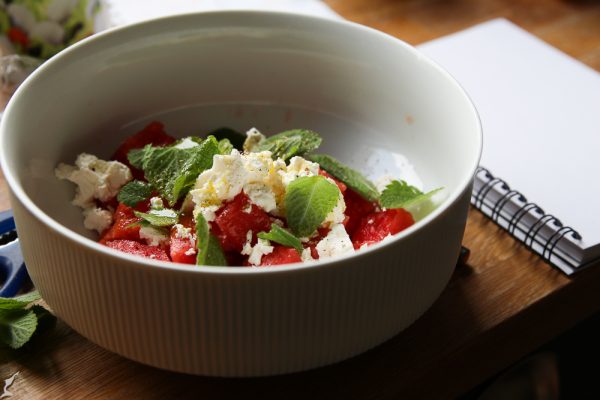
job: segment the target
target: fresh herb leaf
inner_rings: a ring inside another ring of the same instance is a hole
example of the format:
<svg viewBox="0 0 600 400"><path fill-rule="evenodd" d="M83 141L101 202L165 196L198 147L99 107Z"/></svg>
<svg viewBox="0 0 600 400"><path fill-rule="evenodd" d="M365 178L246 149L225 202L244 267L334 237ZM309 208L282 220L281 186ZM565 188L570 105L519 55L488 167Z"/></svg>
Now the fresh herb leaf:
<svg viewBox="0 0 600 400"><path fill-rule="evenodd" d="M38 291L34 291L17 297L11 298L4 298L0 297L0 312L6 310L22 309L31 303L40 300L41 298Z"/></svg>
<svg viewBox="0 0 600 400"><path fill-rule="evenodd" d="M320 135L313 131L302 129L295 129L282 132L266 139L261 142L252 150L256 152L265 151L271 151L273 159L282 158L285 162L294 156L302 156L318 148L322 141Z"/></svg>
<svg viewBox="0 0 600 400"><path fill-rule="evenodd" d="M401 181L393 180L390 184L389 183L381 194L380 203L383 208L405 208L416 204L431 198L436 193L443 188L438 188L428 192L424 193L417 188L408 184L406 181Z"/></svg>
<svg viewBox="0 0 600 400"><path fill-rule="evenodd" d="M331 156L322 154L315 154L308 157L311 161L318 163L322 169L341 181L368 201L377 201L379 198L379 193L375 185L371 181L366 178L359 172L345 165Z"/></svg>
<svg viewBox="0 0 600 400"><path fill-rule="evenodd" d="M133 180L128 183L122 187L117 196L117 200L122 203L130 207L135 207L139 202L144 201L150 198L154 190L152 186L146 182L141 181L137 180Z"/></svg>
<svg viewBox="0 0 600 400"><path fill-rule="evenodd" d="M218 144L219 154L224 155L229 155L234 148L232 144L229 139L225 138L220 140L219 140Z"/></svg>
<svg viewBox="0 0 600 400"><path fill-rule="evenodd" d="M243 152L243 145L246 138L246 135L227 127L221 127L210 132L209 135L213 135L220 142L224 140L224 139L228 139L232 146L238 150Z"/></svg>
<svg viewBox="0 0 600 400"><path fill-rule="evenodd" d="M282 228L276 224L272 224L271 229L268 233L266 232L260 232L257 236L262 239L268 240L282 245L288 247L293 247L300 253L304 250L301 241L295 236L286 230Z"/></svg>
<svg viewBox="0 0 600 400"><path fill-rule="evenodd" d="M338 187L322 176L311 176L309 177L300 177L292 181L287 188L285 198L285 204L288 224L294 234L300 237L308 237L322 224L328 214L333 210L337 203L340 195Z"/></svg>
<svg viewBox="0 0 600 400"><path fill-rule="evenodd" d="M31 306L31 303L40 300L39 292L35 291L15 298L0 298L0 341L5 344L15 349L22 347L27 342L28 342L40 324L38 323L42 321L46 324L55 318L49 312L39 305L35 305Z"/></svg>
<svg viewBox="0 0 600 400"><path fill-rule="evenodd" d="M142 220L155 227L165 227L174 225L178 223L179 214L175 211L167 208L158 210L154 209L149 210L147 213L136 211L133 212L137 217L142 218Z"/></svg>
<svg viewBox="0 0 600 400"><path fill-rule="evenodd" d="M196 265L215 266L227 266L227 261L221 247L218 239L210 232L210 228L207 222L201 214L196 215L197 256Z"/></svg>
<svg viewBox="0 0 600 400"><path fill-rule="evenodd" d="M185 196L193 186L198 175L212 166L213 156L219 154L219 144L213 136L209 136L206 140L202 141L200 145L184 149L180 149L172 146L166 147L157 147L147 146L142 149L133 150L127 155L131 164L136 167L140 166L144 173L145 177L153 187L157 189L163 198L172 206L181 198Z"/></svg>
<svg viewBox="0 0 600 400"><path fill-rule="evenodd" d="M35 313L33 310L22 309L12 310L2 312L0 319L0 341L14 349L17 349L23 346L31 337L35 331L37 326L37 318Z"/></svg>
<svg viewBox="0 0 600 400"><path fill-rule="evenodd" d="M127 155L128 160L130 164L134 167L138 169L143 169L143 162L146 152L151 150L153 145L146 145L145 147L137 149L130 150Z"/></svg>

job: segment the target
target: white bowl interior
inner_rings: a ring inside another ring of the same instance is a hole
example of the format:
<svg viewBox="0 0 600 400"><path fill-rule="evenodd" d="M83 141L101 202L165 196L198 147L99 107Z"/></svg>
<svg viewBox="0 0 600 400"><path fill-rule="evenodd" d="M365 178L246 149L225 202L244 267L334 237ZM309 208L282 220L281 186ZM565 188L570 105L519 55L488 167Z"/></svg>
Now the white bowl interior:
<svg viewBox="0 0 600 400"><path fill-rule="evenodd" d="M352 24L327 21L309 17L262 13L212 13L171 18L121 29L118 35L108 32L73 47L38 71L19 89L2 123L2 155L9 181L19 188L46 214L68 228L90 238L95 236L83 227L80 210L69 204L73 196L73 185L54 179L54 169L59 162L73 163L76 155L83 151L108 158L123 139L153 119L164 121L168 132L178 137L205 132L226 125L242 131L255 127L268 134L291 128L311 128L325 137L321 152L332 154L372 177L387 174L405 176L402 166L403 155L414 165L426 189L444 186L450 199L456 198L469 182L479 158L481 142L478 120L474 108L460 87L442 70L409 46L381 33Z"/></svg>

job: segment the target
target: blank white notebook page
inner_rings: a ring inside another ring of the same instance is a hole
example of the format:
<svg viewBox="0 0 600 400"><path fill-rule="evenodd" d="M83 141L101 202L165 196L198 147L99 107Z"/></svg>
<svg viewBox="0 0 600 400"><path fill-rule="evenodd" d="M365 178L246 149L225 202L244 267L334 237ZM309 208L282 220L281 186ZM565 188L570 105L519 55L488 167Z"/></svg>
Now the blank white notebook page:
<svg viewBox="0 0 600 400"><path fill-rule="evenodd" d="M482 120L484 143L481 165L544 209L546 213L553 215L579 232L583 239L577 243L583 250L600 243L600 73L586 66L504 19L497 19L419 46L420 50L438 62L456 78L473 100Z"/></svg>

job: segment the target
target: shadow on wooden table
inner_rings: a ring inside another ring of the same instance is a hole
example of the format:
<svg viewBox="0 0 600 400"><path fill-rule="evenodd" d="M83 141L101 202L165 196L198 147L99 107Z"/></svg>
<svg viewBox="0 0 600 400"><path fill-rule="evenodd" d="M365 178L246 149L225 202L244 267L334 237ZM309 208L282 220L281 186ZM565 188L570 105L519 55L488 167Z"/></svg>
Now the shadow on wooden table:
<svg viewBox="0 0 600 400"><path fill-rule="evenodd" d="M55 329L36 338L22 350L2 353L0 359L2 363L0 379L8 377L20 370L19 381L13 385L13 392L31 398L52 398L53 394L71 393L77 398L195 398L201 395L206 398L236 398L249 396L267 398L340 398L395 397L407 391L418 396L427 396L433 380L438 385L452 384L433 361L451 357L458 349L451 343L457 343L455 324L473 327L475 332L478 322L469 311L468 295L461 290L464 285L450 285L429 311L409 328L383 344L361 355L337 364L301 373L265 378L226 379L201 377L169 372L136 363L104 350L84 339L60 320ZM452 280L470 279L474 272L469 266L460 266ZM459 305L461 312L457 313L449 308ZM428 329L433 323L436 329Z"/></svg>

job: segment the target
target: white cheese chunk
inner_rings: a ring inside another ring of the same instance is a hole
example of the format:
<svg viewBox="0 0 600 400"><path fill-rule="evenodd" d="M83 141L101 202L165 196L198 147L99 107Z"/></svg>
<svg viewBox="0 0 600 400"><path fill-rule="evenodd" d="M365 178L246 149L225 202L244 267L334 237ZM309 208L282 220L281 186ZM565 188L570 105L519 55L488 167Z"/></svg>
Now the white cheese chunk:
<svg viewBox="0 0 600 400"><path fill-rule="evenodd" d="M194 213L197 214L202 211L197 207L219 206L223 201L232 199L242 191L246 173L242 159L242 155L235 149L228 155L214 155L212 168L206 170L199 175L196 181L194 188L190 193L196 206Z"/></svg>
<svg viewBox="0 0 600 400"><path fill-rule="evenodd" d="M285 170L280 172L282 179L283 184L286 188L291 182L299 177L308 176L313 176L318 175L319 169L319 165L315 163L298 156L290 158L289 164Z"/></svg>
<svg viewBox="0 0 600 400"><path fill-rule="evenodd" d="M175 231L175 237L179 238L180 239L190 239L191 241L192 237L191 228L186 227L181 224L176 224L174 225Z"/></svg>
<svg viewBox="0 0 600 400"><path fill-rule="evenodd" d="M139 231L140 237L146 241L148 245L153 246L158 246L162 244L168 244L169 240L169 237L158 230L150 226L142 226Z"/></svg>
<svg viewBox="0 0 600 400"><path fill-rule="evenodd" d="M84 209L83 213L84 219L84 225L86 229L95 230L100 234L110 227L113 222L112 213L109 211L101 208L95 207L91 207Z"/></svg>
<svg viewBox="0 0 600 400"><path fill-rule="evenodd" d="M316 246L317 251L320 259L337 256L349 253L355 250L354 249L351 240L342 224L337 224L332 226L327 236L320 241Z"/></svg>
<svg viewBox="0 0 600 400"><path fill-rule="evenodd" d="M270 152L264 152L241 154L235 149L230 155L215 155L212 168L203 172L197 179L194 189L190 192L192 200L195 204L194 215L201 213L207 221L212 221L215 217L214 213L220 206L224 202L232 199L242 191L249 197L252 203L267 211L279 216L279 207L283 202L285 191L279 172L287 167L282 160L273 161Z"/></svg>
<svg viewBox="0 0 600 400"><path fill-rule="evenodd" d="M303 262L309 261L313 261L314 259L312 256L310 248L304 248L301 254L301 258Z"/></svg>
<svg viewBox="0 0 600 400"><path fill-rule="evenodd" d="M243 150L248 153L252 152L257 145L265 139L265 136L259 131L255 128L252 128L245 133L247 137L243 145Z"/></svg>
<svg viewBox="0 0 600 400"><path fill-rule="evenodd" d="M180 149L187 149L199 146L199 143L196 142L189 137L186 137L173 147Z"/></svg>
<svg viewBox="0 0 600 400"><path fill-rule="evenodd" d="M74 167L62 163L56 168L55 173L58 178L68 180L78 185L75 198L72 203L83 208L88 208L94 206L94 200L99 200L105 202L115 197L118 193L121 187L132 179L131 172L127 166L117 161L107 161L99 159L95 156L83 153L78 156Z"/></svg>
<svg viewBox="0 0 600 400"><path fill-rule="evenodd" d="M322 225L324 227L330 227L334 225L343 223L345 216L346 205L343 196L340 192L337 204L334 208L326 217Z"/></svg>
<svg viewBox="0 0 600 400"><path fill-rule="evenodd" d="M256 244L253 246L250 245L250 241L247 241L242 250L241 254L245 255L249 255L248 260L250 264L254 266L258 266L261 264L262 256L273 252L274 248L268 240L261 239L259 238ZM251 238L251 231L250 233L250 240Z"/></svg>

